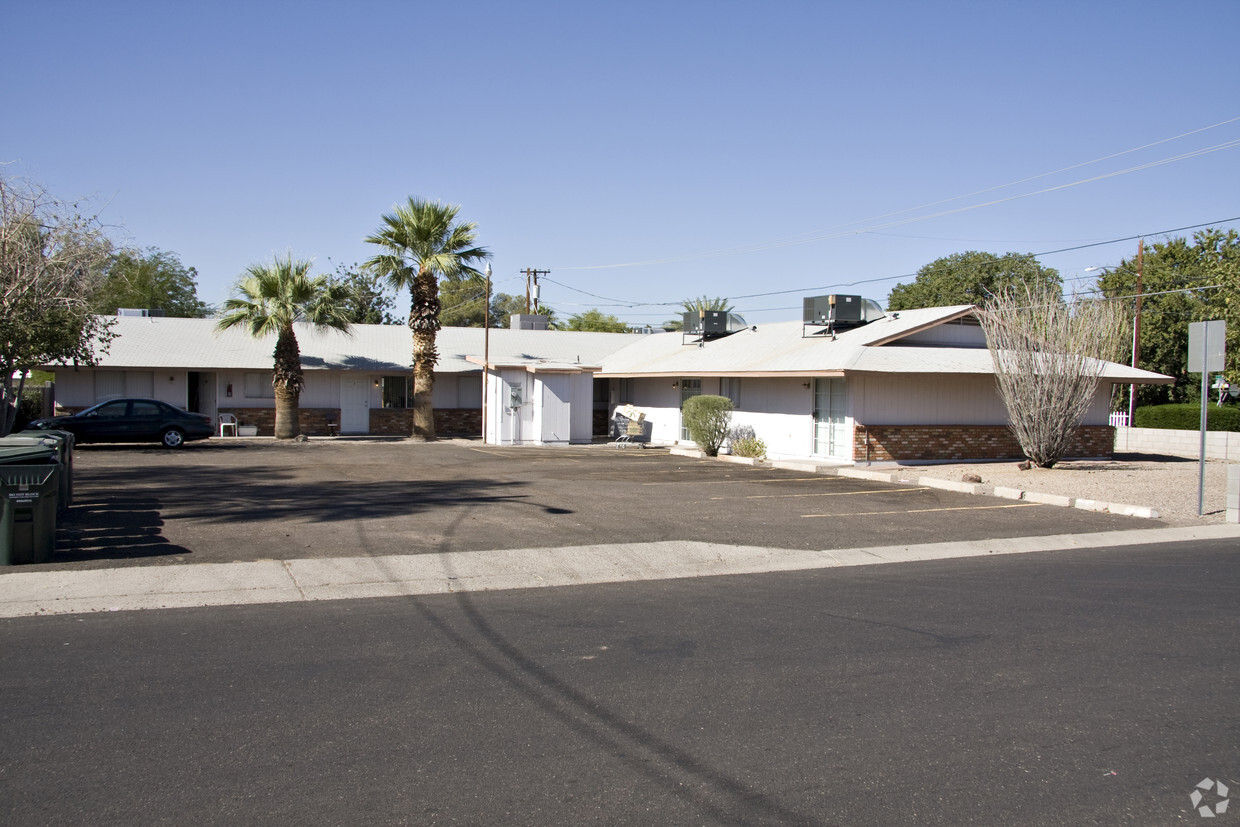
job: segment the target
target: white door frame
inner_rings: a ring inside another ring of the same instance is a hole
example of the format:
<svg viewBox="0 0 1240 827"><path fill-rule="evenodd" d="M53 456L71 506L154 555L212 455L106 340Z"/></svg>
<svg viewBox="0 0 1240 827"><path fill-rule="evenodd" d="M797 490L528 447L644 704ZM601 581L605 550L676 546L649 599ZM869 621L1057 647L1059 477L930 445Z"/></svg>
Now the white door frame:
<svg viewBox="0 0 1240 827"><path fill-rule="evenodd" d="M819 377L814 379L812 455L841 460L851 460L852 442L847 413L847 386L843 377Z"/></svg>
<svg viewBox="0 0 1240 827"><path fill-rule="evenodd" d="M370 388L372 380L365 374L346 373L341 376L340 391L340 418L339 429L340 433L369 433Z"/></svg>

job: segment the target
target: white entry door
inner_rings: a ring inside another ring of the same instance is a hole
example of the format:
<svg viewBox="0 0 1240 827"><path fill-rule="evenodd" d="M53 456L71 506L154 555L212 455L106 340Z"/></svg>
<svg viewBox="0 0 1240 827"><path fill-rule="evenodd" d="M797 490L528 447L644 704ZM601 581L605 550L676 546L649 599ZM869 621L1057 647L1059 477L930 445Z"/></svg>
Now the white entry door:
<svg viewBox="0 0 1240 827"><path fill-rule="evenodd" d="M340 433L369 433L369 404L371 379L365 375L343 374L341 381L341 412Z"/></svg>
<svg viewBox="0 0 1240 827"><path fill-rule="evenodd" d="M851 433L847 426L846 409L846 387L844 378L819 378L815 380L814 401L814 440L813 455L847 460L851 458Z"/></svg>

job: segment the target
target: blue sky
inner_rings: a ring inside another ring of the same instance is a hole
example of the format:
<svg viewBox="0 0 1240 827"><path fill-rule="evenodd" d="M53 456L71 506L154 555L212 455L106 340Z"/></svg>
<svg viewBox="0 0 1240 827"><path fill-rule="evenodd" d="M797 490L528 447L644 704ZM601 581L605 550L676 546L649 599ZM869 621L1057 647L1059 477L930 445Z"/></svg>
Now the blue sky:
<svg viewBox="0 0 1240 827"><path fill-rule="evenodd" d="M524 293L523 268L551 269L542 296L563 317L595 306L636 324L672 319L686 297L727 295L750 323L798 319L803 295L855 292L883 302L892 286L938 257L968 250L1039 253L1199 224L1240 227L1240 175L1239 2L704 2L212 2L9 2L5 11L4 127L0 135L5 174L33 179L61 197L92 197L123 243L173 251L198 270L200 297L220 303L246 265L288 252L314 260L322 273L374 254L362 239L378 227L381 214L411 194L458 204L493 254L495 290ZM1136 240L1041 256L1068 280L1136 253Z"/></svg>

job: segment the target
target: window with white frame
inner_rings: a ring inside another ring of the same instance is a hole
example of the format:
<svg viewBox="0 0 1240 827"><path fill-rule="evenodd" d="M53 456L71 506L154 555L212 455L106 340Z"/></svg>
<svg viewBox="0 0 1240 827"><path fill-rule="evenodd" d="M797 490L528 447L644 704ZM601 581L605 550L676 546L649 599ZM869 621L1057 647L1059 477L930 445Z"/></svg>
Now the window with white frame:
<svg viewBox="0 0 1240 827"><path fill-rule="evenodd" d="M720 379L720 395L728 398L732 403L735 409L741 408L741 379L734 377L724 377Z"/></svg>

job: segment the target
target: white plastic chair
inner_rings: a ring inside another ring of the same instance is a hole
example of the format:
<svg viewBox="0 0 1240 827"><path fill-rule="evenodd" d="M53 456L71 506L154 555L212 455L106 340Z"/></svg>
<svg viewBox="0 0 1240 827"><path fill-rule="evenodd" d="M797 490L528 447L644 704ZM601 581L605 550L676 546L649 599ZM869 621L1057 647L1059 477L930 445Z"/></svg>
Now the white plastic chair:
<svg viewBox="0 0 1240 827"><path fill-rule="evenodd" d="M224 437L226 429L231 428L233 437L238 436L237 428L238 424L235 414L221 413L219 416L219 436Z"/></svg>

